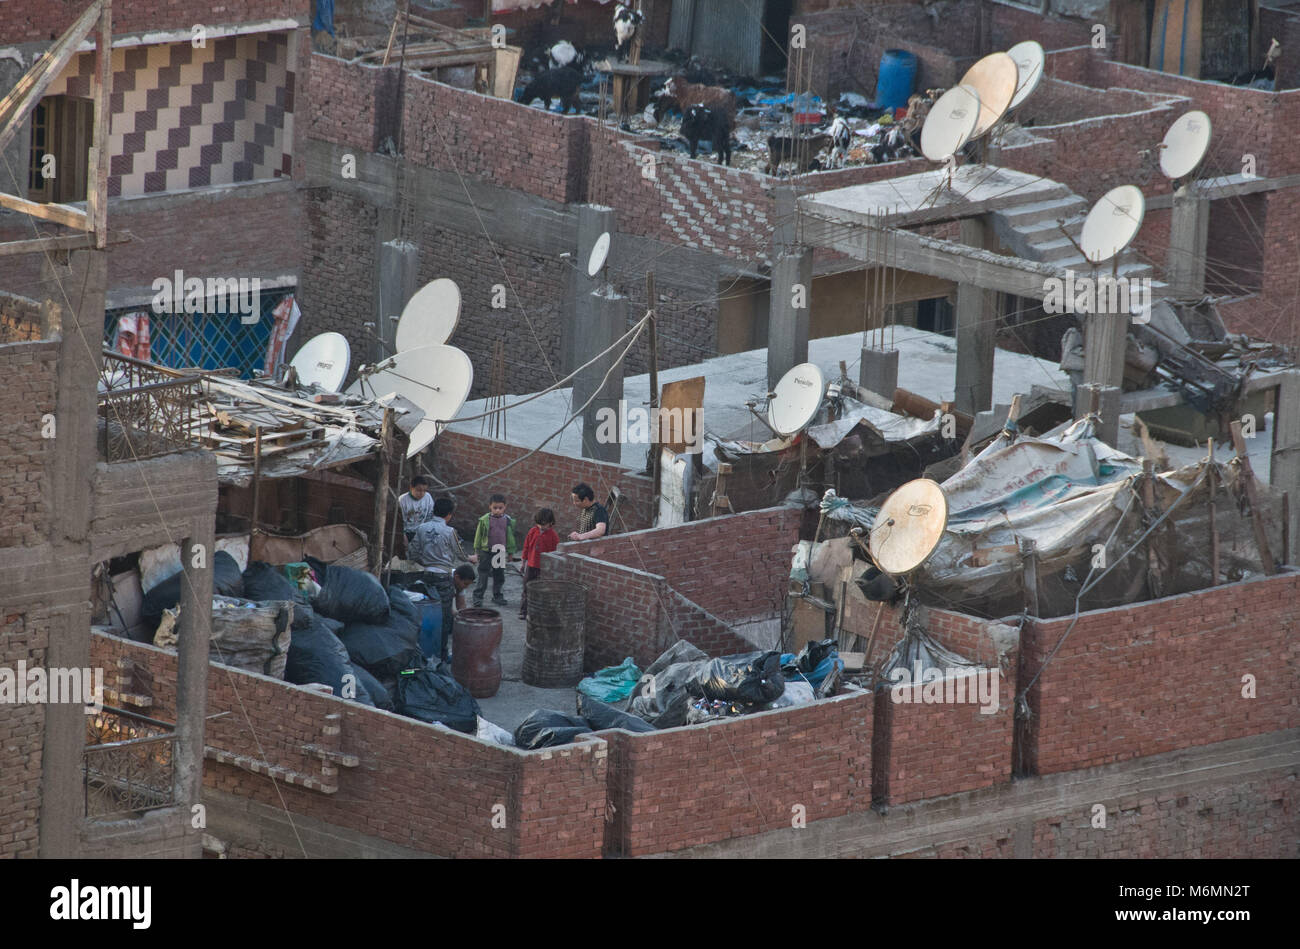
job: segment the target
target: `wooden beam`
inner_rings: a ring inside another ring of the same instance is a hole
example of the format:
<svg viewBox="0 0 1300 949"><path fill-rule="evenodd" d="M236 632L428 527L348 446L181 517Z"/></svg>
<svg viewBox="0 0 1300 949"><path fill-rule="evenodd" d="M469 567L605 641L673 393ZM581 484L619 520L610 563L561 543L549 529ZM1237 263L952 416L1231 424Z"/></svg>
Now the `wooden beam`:
<svg viewBox="0 0 1300 949"><path fill-rule="evenodd" d="M0 192L0 206L25 213L33 217L39 218L84 231L91 230L91 224L86 213L76 208L63 204L34 202L11 194Z"/></svg>
<svg viewBox="0 0 1300 949"><path fill-rule="evenodd" d="M79 45L90 33L100 15L100 4L107 0L99 0L88 7L68 29L20 79L0 103L0 152L4 151L16 134L23 120L76 52Z"/></svg>
<svg viewBox="0 0 1300 949"><path fill-rule="evenodd" d="M1255 485L1255 478L1244 443L1240 421L1233 421L1230 426L1231 435L1240 468L1240 475L1243 479L1243 489L1250 504L1252 522L1257 547L1265 575L1274 575L1277 570L1271 551Z"/></svg>
<svg viewBox="0 0 1300 949"><path fill-rule="evenodd" d="M390 478L392 437L395 414L391 407L386 407L384 411L379 448L379 458L378 475L375 484L373 519L368 559L370 571L377 575L383 570L386 559L384 555L384 535L387 519L389 482Z"/></svg>
<svg viewBox="0 0 1300 949"><path fill-rule="evenodd" d="M110 131L112 76L112 0L103 0L96 40L95 59L95 73L92 83L94 109L93 118L93 132L87 193L87 213L94 237L94 247L101 250L107 246L107 186L110 173Z"/></svg>

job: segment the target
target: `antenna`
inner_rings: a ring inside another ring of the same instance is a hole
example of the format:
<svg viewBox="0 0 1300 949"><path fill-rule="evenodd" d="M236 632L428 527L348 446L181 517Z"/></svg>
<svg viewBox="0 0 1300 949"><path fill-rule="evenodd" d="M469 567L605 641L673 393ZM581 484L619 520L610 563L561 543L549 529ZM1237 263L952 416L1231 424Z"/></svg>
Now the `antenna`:
<svg viewBox="0 0 1300 949"><path fill-rule="evenodd" d="M461 306L461 294L455 281L448 278L439 278L427 284L414 294L404 309L399 320L394 338L395 350L400 352L428 346L444 344L452 335L458 323Z"/></svg>
<svg viewBox="0 0 1300 949"><path fill-rule="evenodd" d="M812 363L805 363L794 367L785 374L777 384L769 402L768 421L771 428L781 436L787 437L798 433L812 420L821 404L824 388L824 378L820 369Z"/></svg>
<svg viewBox="0 0 1300 949"><path fill-rule="evenodd" d="M943 162L956 153L972 136L981 111L979 91L967 86L957 85L947 91L935 102L927 116L921 131L921 149L924 156L932 161Z"/></svg>
<svg viewBox="0 0 1300 949"><path fill-rule="evenodd" d="M421 347L397 353L357 380L347 390L348 394L364 395L363 385L376 397L396 392L425 410L425 417L411 431L407 457L413 457L433 442L439 431L439 423L453 419L467 398L473 383L473 367L467 355L456 347L441 344Z"/></svg>
<svg viewBox="0 0 1300 949"><path fill-rule="evenodd" d="M347 376L350 366L350 347L346 338L337 332L328 332L313 337L301 346L290 363L300 382L306 386L314 385L327 392L338 392Z"/></svg>
<svg viewBox="0 0 1300 949"><path fill-rule="evenodd" d="M977 94L980 106L977 122L970 138L977 138L988 132L1004 115L1011 105L1018 88L1018 68L1016 62L1007 52L996 52L984 57L975 63L961 79L959 85L972 87Z"/></svg>
<svg viewBox="0 0 1300 949"><path fill-rule="evenodd" d="M1018 73L1018 81L1016 90L1009 105L1009 109L1014 109L1024 102L1037 88L1044 74L1045 56L1043 47L1037 41L1029 40L1016 44L1006 52L1016 64Z"/></svg>
<svg viewBox="0 0 1300 949"><path fill-rule="evenodd" d="M593 278L602 271L606 264L610 245L610 235L607 231L601 233L593 244L587 265L587 271L588 277Z"/></svg>
<svg viewBox="0 0 1300 949"><path fill-rule="evenodd" d="M878 568L884 573L896 576L908 574L923 565L938 546L947 524L948 506L946 496L939 484L932 480L922 478L906 483L893 492L881 506L870 531L869 550Z"/></svg>
<svg viewBox="0 0 1300 949"><path fill-rule="evenodd" d="M1083 225L1079 243L1084 256L1092 263L1101 263L1119 254L1135 238L1144 217L1145 202L1141 190L1132 185L1122 185L1111 190L1101 197L1090 210Z"/></svg>
<svg viewBox="0 0 1300 949"><path fill-rule="evenodd" d="M1211 118L1203 111L1194 110L1179 117L1167 131L1161 143L1159 163L1163 174L1171 179L1178 179L1191 174L1203 159L1209 146L1212 130Z"/></svg>

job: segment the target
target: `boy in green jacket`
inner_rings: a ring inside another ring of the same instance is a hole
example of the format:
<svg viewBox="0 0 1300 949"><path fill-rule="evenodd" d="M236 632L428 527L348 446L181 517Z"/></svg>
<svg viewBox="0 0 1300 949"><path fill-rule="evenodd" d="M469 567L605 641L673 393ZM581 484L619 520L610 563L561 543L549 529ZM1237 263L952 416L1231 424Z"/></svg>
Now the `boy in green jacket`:
<svg viewBox="0 0 1300 949"><path fill-rule="evenodd" d="M494 494L490 496L489 511L479 519L474 541L479 567L477 581L473 595L473 607L482 607L490 572L493 583L493 603L497 605L508 605L503 593L506 563L517 556L518 547L514 527L514 519L506 514L506 500L503 494Z"/></svg>

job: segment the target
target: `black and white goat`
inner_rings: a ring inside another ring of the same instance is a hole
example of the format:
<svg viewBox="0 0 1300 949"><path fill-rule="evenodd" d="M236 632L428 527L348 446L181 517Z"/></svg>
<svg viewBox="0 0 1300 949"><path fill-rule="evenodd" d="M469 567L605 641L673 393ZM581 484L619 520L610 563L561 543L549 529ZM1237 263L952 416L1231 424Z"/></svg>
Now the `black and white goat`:
<svg viewBox="0 0 1300 949"><path fill-rule="evenodd" d="M892 125L885 131L879 144L871 146L869 150L875 163L891 162L908 157L912 149L905 131L898 125Z"/></svg>
<svg viewBox="0 0 1300 949"><path fill-rule="evenodd" d="M644 20L644 14L622 3L617 3L613 17L616 40L616 51L620 60L627 61L630 52L632 41L638 29Z"/></svg>
<svg viewBox="0 0 1300 949"><path fill-rule="evenodd" d="M570 67L582 71L586 64L586 56L573 43L567 40L561 40L546 50L546 65L550 68L559 68Z"/></svg>
<svg viewBox="0 0 1300 949"><path fill-rule="evenodd" d="M832 122L827 133L830 137L832 142L832 149L829 159L830 167L842 167L846 162L853 135L852 129L844 117L838 116Z"/></svg>

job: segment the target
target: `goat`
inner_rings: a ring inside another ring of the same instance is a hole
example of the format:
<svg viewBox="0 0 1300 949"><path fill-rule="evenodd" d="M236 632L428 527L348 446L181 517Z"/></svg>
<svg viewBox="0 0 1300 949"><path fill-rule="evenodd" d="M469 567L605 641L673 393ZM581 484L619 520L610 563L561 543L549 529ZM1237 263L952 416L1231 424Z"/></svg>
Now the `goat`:
<svg viewBox="0 0 1300 949"><path fill-rule="evenodd" d="M546 50L546 65L550 68L572 67L581 71L586 64L586 56L568 40L561 40Z"/></svg>
<svg viewBox="0 0 1300 949"><path fill-rule="evenodd" d="M544 99L546 110L549 110L553 99L560 99L563 113L567 114L570 108L580 112L578 101L578 94L582 79L581 74L573 67L550 68L541 72L526 86L519 100L526 105L537 99Z"/></svg>
<svg viewBox="0 0 1300 949"><path fill-rule="evenodd" d="M700 141L707 139L716 153L718 162L730 165L731 155L731 121L726 112L719 110L711 110L702 105L693 105L686 110L681 127L680 134L689 142L691 158L696 158Z"/></svg>
<svg viewBox="0 0 1300 949"><path fill-rule="evenodd" d="M617 3L613 18L616 40L616 50L620 60L626 61L630 53L632 40L644 19L643 13L632 9L623 3Z"/></svg>
<svg viewBox="0 0 1300 949"><path fill-rule="evenodd" d="M702 105L712 111L724 111L730 120L734 122L737 104L735 95L726 87L693 84L687 81L685 77L678 75L670 78L666 83L656 103L656 118L661 120L664 113L675 103L677 107L684 115L687 108L696 105Z"/></svg>
<svg viewBox="0 0 1300 949"><path fill-rule="evenodd" d="M769 158L767 169L768 175L776 175L782 163L793 160L797 163L799 174L813 169L813 158L832 143L831 135L821 133L807 137L769 136L767 142Z"/></svg>
<svg viewBox="0 0 1300 949"><path fill-rule="evenodd" d="M827 133L831 138L833 146L829 161L832 166L843 166L847 159L849 147L853 136L852 130L845 118L837 116L830 125Z"/></svg>

